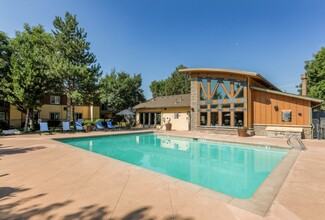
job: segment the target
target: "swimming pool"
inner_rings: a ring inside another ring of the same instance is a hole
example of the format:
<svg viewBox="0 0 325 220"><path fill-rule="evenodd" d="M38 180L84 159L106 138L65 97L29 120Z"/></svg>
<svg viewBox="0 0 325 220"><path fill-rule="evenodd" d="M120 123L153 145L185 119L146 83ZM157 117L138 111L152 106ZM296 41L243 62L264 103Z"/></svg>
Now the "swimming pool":
<svg viewBox="0 0 325 220"><path fill-rule="evenodd" d="M247 146L189 139L163 136L158 136L154 134L131 134L127 135L113 135L97 137L66 139L60 139L61 142L77 147L139 166L161 173L214 190L237 198L244 199L250 198L265 179L270 173L287 154L287 150Z"/></svg>

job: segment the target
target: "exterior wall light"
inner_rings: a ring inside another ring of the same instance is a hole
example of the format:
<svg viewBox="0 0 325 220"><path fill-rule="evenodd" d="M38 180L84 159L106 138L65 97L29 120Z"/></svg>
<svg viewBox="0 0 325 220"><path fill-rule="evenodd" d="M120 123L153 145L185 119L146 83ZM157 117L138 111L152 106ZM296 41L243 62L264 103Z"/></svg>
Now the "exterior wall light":
<svg viewBox="0 0 325 220"><path fill-rule="evenodd" d="M279 107L278 106L274 106L274 110L277 111L279 110Z"/></svg>

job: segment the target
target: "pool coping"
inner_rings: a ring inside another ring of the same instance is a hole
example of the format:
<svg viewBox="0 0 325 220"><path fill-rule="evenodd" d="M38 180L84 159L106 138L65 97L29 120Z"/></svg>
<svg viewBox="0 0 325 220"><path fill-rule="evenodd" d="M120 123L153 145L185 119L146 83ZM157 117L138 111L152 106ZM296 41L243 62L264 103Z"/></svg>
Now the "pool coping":
<svg viewBox="0 0 325 220"><path fill-rule="evenodd" d="M162 179L170 184L193 192L201 196L213 198L217 200L242 209L264 217L269 209L273 201L287 177L291 169L299 155L300 150L293 149L289 149L286 156L272 171L259 187L251 198L247 199L241 199L230 196L204 187L188 182L157 172L135 165L103 155L84 149L80 148L61 142L60 143L64 145L76 149L89 152L106 158L116 164L129 170L138 170L152 176L153 177ZM143 132L134 132L118 134L113 133L93 136L88 136L65 138L53 138L52 140L58 141L62 139L73 139L108 136L149 133L155 133L151 131ZM231 143L233 142L222 141L204 138L204 140L227 143ZM187 137L167 134L167 136L186 138L190 138L192 137ZM234 142L234 144L248 144L246 143ZM258 145L256 146L265 147L265 145Z"/></svg>

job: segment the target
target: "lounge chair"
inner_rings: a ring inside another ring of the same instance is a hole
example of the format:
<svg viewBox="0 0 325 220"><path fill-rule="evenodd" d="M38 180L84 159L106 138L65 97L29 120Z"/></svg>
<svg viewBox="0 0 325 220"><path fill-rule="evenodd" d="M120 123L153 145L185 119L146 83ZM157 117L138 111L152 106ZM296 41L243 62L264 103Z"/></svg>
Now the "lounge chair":
<svg viewBox="0 0 325 220"><path fill-rule="evenodd" d="M81 122L77 121L76 123L75 121L76 129L77 131L81 131L84 130L84 129Z"/></svg>
<svg viewBox="0 0 325 220"><path fill-rule="evenodd" d="M47 133L51 134L51 132L48 128L48 123L46 122L40 122L40 134L43 132L49 132Z"/></svg>
<svg viewBox="0 0 325 220"><path fill-rule="evenodd" d="M70 122L62 122L62 128L63 132L70 131L71 132L70 126Z"/></svg>
<svg viewBox="0 0 325 220"><path fill-rule="evenodd" d="M96 130L105 130L105 127L103 126L101 121L99 121L95 123L96 127Z"/></svg>
<svg viewBox="0 0 325 220"><path fill-rule="evenodd" d="M117 126L113 126L111 121L107 121L107 127L109 130L113 130L119 128Z"/></svg>

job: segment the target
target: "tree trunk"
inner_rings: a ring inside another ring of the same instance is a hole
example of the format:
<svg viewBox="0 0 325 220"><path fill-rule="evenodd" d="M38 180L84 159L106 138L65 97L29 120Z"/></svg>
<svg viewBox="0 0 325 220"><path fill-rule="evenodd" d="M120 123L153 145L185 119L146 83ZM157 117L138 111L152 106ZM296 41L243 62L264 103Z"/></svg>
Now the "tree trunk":
<svg viewBox="0 0 325 220"><path fill-rule="evenodd" d="M69 123L71 120L71 98L67 97L67 108L66 115L66 119Z"/></svg>
<svg viewBox="0 0 325 220"><path fill-rule="evenodd" d="M25 120L24 131L27 132L28 130L29 119L30 115L29 110L30 110L28 107L25 115Z"/></svg>
<svg viewBox="0 0 325 220"><path fill-rule="evenodd" d="M76 125L75 121L76 123L75 118L75 111L74 104L71 105L72 113L72 117L73 121L74 129L76 129Z"/></svg>
<svg viewBox="0 0 325 220"><path fill-rule="evenodd" d="M33 122L34 118L33 116L34 110L33 109L29 109L29 128L30 130L34 130L34 126Z"/></svg>

